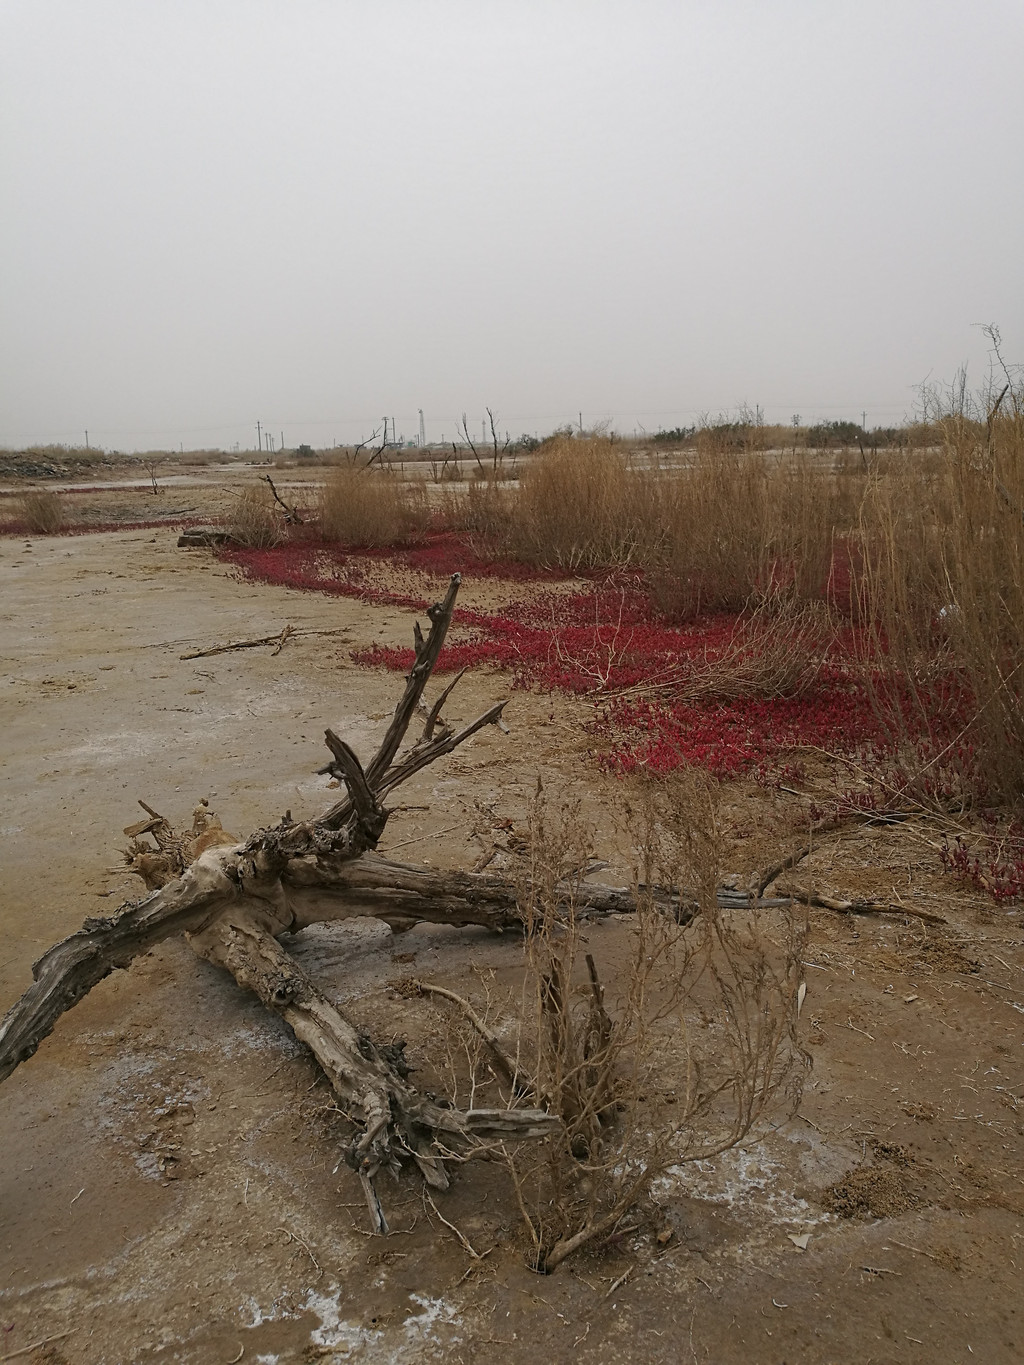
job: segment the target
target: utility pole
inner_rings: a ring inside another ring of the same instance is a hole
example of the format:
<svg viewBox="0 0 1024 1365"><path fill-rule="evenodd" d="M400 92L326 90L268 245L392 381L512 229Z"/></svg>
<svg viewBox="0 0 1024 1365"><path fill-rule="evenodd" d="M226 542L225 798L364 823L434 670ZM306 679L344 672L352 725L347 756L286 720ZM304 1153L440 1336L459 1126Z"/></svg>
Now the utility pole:
<svg viewBox="0 0 1024 1365"><path fill-rule="evenodd" d="M283 435L283 431L280 433L281 437L280 449L283 451L285 447L284 439Z"/></svg>
<svg viewBox="0 0 1024 1365"><path fill-rule="evenodd" d="M582 415L581 410L578 414L578 422L580 435L582 436L583 432Z"/></svg>
<svg viewBox="0 0 1024 1365"><path fill-rule="evenodd" d="M262 442L261 425L258 420L257 424L258 440L258 449L262 454Z"/></svg>
<svg viewBox="0 0 1024 1365"><path fill-rule="evenodd" d="M866 431L866 410L862 410L862 431Z"/></svg>
<svg viewBox="0 0 1024 1365"><path fill-rule="evenodd" d="M85 444L87 449L89 449L89 442L88 429L85 432Z"/></svg>
<svg viewBox="0 0 1024 1365"><path fill-rule="evenodd" d="M426 444L425 437L425 426L423 408L418 409L419 421L419 444L422 449Z"/></svg>

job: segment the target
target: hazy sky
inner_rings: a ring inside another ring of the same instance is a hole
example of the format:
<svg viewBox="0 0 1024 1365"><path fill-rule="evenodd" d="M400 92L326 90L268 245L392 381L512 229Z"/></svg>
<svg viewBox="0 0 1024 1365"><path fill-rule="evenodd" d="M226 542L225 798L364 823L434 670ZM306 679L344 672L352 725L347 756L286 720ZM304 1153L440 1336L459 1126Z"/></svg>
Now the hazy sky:
<svg viewBox="0 0 1024 1365"><path fill-rule="evenodd" d="M0 0L0 301L0 444L89 440L113 448L255 444L257 420L289 444L354 440L391 414L410 437L424 408L428 440L451 434L464 409L476 430L486 404L514 436L576 419L657 430L748 404L775 420L852 416L876 425L912 413L921 380L949 380L963 361L981 382L988 349L977 323L1000 323L1009 359L1024 360L1024 2L1003 0L373 0Z"/></svg>

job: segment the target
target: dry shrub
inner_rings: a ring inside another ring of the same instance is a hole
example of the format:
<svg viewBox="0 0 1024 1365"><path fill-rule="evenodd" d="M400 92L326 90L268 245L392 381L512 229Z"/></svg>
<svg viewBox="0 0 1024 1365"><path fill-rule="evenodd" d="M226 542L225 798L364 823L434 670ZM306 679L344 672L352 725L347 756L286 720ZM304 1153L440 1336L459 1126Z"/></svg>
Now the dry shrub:
<svg viewBox="0 0 1024 1365"><path fill-rule="evenodd" d="M373 469L342 466L332 473L320 496L320 530L325 539L352 546L367 547L383 547L407 542L425 529L430 517L423 488L402 483L395 475Z"/></svg>
<svg viewBox="0 0 1024 1365"><path fill-rule="evenodd" d="M285 524L282 510L274 500L269 490L258 486L244 489L236 498L229 517L227 529L233 540L244 546L257 549L270 548L281 543L285 537Z"/></svg>
<svg viewBox="0 0 1024 1365"><path fill-rule="evenodd" d="M692 702L711 700L732 701L750 698L773 699L798 697L814 683L835 642L837 631L827 607L819 604L800 605L770 596L741 618L727 648L717 657L693 666L685 676L657 685L671 691L674 698ZM653 691L649 686L637 691Z"/></svg>
<svg viewBox="0 0 1024 1365"><path fill-rule="evenodd" d="M57 444L33 445L26 448L25 453L32 456L69 463L80 463L89 464L98 463L104 459L104 451L95 447Z"/></svg>
<svg viewBox="0 0 1024 1365"><path fill-rule="evenodd" d="M509 532L512 552L528 562L574 570L632 563L639 559L652 531L653 490L650 476L630 469L626 459L609 439L559 436L545 443L544 448L523 472Z"/></svg>
<svg viewBox="0 0 1024 1365"><path fill-rule="evenodd" d="M655 604L669 617L685 620L709 611L738 611L758 597L786 595L802 603L825 600L828 595L835 537L854 521L855 500L849 488L841 487L835 476L804 457L770 460L759 453L702 452L689 465L665 478L656 506L664 529L647 561Z"/></svg>
<svg viewBox="0 0 1024 1365"><path fill-rule="evenodd" d="M770 937L751 908L729 915L717 906L720 853L716 787L706 775L690 773L641 792L627 817L635 841L637 910L629 961L622 978L605 988L585 943L578 906L581 873L591 840L576 805L552 806L540 790L531 811L528 863L520 902L527 926L526 1018L518 1052L532 1072L531 1093L564 1120L561 1134L531 1149L504 1153L529 1241L529 1264L540 1272L549 1272L574 1251L607 1236L658 1175L688 1162L712 1158L742 1141L772 1102L784 1094L795 1109L806 1059L795 1038L796 1005L803 937L794 921L780 914ZM677 888L674 911L650 889L657 884Z"/></svg>
<svg viewBox="0 0 1024 1365"><path fill-rule="evenodd" d="M443 524L451 530L466 534L475 552L482 556L488 553L500 558L511 554L514 539L513 528L515 519L516 493L507 484L492 480L471 483L463 490L444 489L441 501L441 517Z"/></svg>
<svg viewBox="0 0 1024 1365"><path fill-rule="evenodd" d="M856 488L806 457L770 458L754 451L696 453L682 469L637 469L612 439L558 435L548 440L523 469L518 488L501 489L489 477L444 500L443 519L451 529L468 531L491 553L535 564L573 570L639 565L646 570L656 606L669 617L686 619L711 610L740 610L754 599L785 594L796 601L815 602L828 597L834 538L856 522Z"/></svg>
<svg viewBox="0 0 1024 1365"><path fill-rule="evenodd" d="M672 475L663 489L663 513L668 531L664 541L649 565L653 597L658 608L673 619L685 619L713 610L741 610L764 577L767 524L766 467L761 456L701 451L689 466Z"/></svg>
<svg viewBox="0 0 1024 1365"><path fill-rule="evenodd" d="M21 518L33 534L53 534L63 526L65 521L64 506L59 495L50 490L30 490L19 499L19 507Z"/></svg>
<svg viewBox="0 0 1024 1365"><path fill-rule="evenodd" d="M953 412L935 424L945 440L940 455L923 468L911 452L897 468L871 482L861 518L862 566L859 585L864 614L871 624L870 655L874 671L876 704L908 761L914 735L925 733L936 737L922 763L923 797L941 768L967 767L953 776L966 793L982 781L989 799L1013 801L1024 797L1024 392L1017 389L987 423ZM939 741L953 721L959 726L954 741ZM964 699L969 698L970 715L962 720Z"/></svg>

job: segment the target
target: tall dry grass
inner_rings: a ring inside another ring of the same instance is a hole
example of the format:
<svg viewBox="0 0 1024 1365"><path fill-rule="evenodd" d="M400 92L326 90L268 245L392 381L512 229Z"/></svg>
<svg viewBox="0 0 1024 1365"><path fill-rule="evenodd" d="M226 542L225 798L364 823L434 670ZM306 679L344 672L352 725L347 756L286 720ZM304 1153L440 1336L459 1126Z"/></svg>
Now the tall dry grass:
<svg viewBox="0 0 1024 1365"><path fill-rule="evenodd" d="M737 611L754 604L775 601L786 606L825 602L833 596L832 572L837 539L845 537L856 523L857 491L850 480L839 480L831 468L802 455L770 458L762 454L697 454L688 466L669 476L657 511L665 523L658 550L646 561L653 594L659 609L675 619L685 619L707 611Z"/></svg>
<svg viewBox="0 0 1024 1365"><path fill-rule="evenodd" d="M650 539L655 498L652 476L630 469L625 455L607 438L574 438L561 436L546 443L543 451L522 473L509 529L510 549L518 559L572 569L634 564L643 557Z"/></svg>
<svg viewBox="0 0 1024 1365"><path fill-rule="evenodd" d="M228 533L235 542L248 548L259 549L273 548L285 539L286 532L284 514L269 490L257 485L245 489L237 495L231 508L227 524Z"/></svg>
<svg viewBox="0 0 1024 1365"><path fill-rule="evenodd" d="M635 565L645 569L656 605L669 617L683 619L710 610L739 610L753 601L821 602L828 596L835 537L848 533L856 523L857 481L839 478L830 466L803 456L781 457L755 452L694 452L683 466L666 469L636 468L625 451L609 439L562 436L549 440L523 471L517 488L501 488L489 481L445 500L443 515L452 528L468 531L495 554L540 565L579 570Z"/></svg>
<svg viewBox="0 0 1024 1365"><path fill-rule="evenodd" d="M918 765L924 793L940 772L962 785L965 799L979 791L994 800L1013 801L1024 797L1024 394L1018 389L986 423L967 413L946 413L938 423L944 441L938 458L922 469L909 456L901 466L871 480L863 504L860 525L862 567L858 586L878 676L875 700L895 739L908 751L913 733L947 734L953 720L959 721L953 740L937 740Z"/></svg>
<svg viewBox="0 0 1024 1365"><path fill-rule="evenodd" d="M403 543L421 533L429 523L430 514L422 486L405 484L392 473L352 466L340 466L331 474L321 493L319 524L323 538L345 545L373 548Z"/></svg>
<svg viewBox="0 0 1024 1365"><path fill-rule="evenodd" d="M55 534L65 523L65 512L64 505L59 495L51 490L38 489L26 492L19 500L18 505L21 519L27 526L30 532L37 534Z"/></svg>

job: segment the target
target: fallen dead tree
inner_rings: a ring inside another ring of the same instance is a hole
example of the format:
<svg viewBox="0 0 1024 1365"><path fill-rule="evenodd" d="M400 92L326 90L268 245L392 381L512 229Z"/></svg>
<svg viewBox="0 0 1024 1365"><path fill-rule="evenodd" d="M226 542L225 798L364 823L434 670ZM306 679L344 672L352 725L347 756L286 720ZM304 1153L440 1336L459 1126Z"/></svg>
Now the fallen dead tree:
<svg viewBox="0 0 1024 1365"><path fill-rule="evenodd" d="M375 1231L388 1231L375 1182L379 1172L413 1164L435 1189L448 1185L447 1164L485 1151L505 1161L531 1243L534 1269L551 1269L581 1245L608 1235L658 1172L724 1151L746 1135L774 1095L798 1082L803 1056L795 1039L802 932L785 918L794 901L860 914L867 908L795 890L764 900L764 891L810 852L805 844L741 887L723 886L710 836L693 804L642 815L637 884L632 890L590 884L588 848L566 827L546 835L535 817L526 883L479 872L442 871L399 863L375 852L390 815L384 801L397 787L490 724L501 724L502 701L458 731L441 714L458 677L427 708L423 697L452 619L460 579L455 575L444 601L430 608L428 636L415 627L415 662L380 746L365 766L346 742L327 729L328 772L345 786L345 795L315 819L296 821L290 815L241 841L226 833L204 803L187 830L177 830L154 808L142 803L146 818L128 827L131 867L150 892L108 918L93 918L35 963L33 983L0 1024L0 1083L33 1054L61 1016L109 973L181 933L197 954L224 969L286 1022L313 1054L352 1127L340 1156L360 1177ZM500 1082L491 1107L442 1103L412 1087L402 1045L379 1045L353 1025L306 974L281 940L311 925L359 916L374 916L398 930L422 922L527 931L527 960L536 984L538 1033L517 1060L463 997L423 982L413 987L456 1003L485 1047ZM635 914L636 953L622 1008L609 1015L595 964L581 949L580 923L591 916ZM775 967L752 920L755 907L780 907L789 935ZM720 1025L694 1029L682 1015L700 981L710 982ZM641 1093L653 1086L672 1090L675 1123L652 1130ZM583 996L573 989L574 964L588 968ZM423 729L411 745L406 736L419 714ZM733 1102L723 1118L713 1111L721 1096Z"/></svg>
<svg viewBox="0 0 1024 1365"><path fill-rule="evenodd" d="M173 935L184 934L197 955L221 966L283 1018L313 1053L356 1131L342 1156L360 1176L375 1229L388 1228L374 1184L378 1172L412 1162L435 1189L447 1187L446 1161L463 1158L489 1144L548 1136L560 1126L560 1117L543 1108L459 1109L443 1107L412 1088L400 1047L378 1045L359 1031L333 1006L279 940L312 924L371 914L397 928L421 921L502 929L522 925L515 885L496 876L432 870L396 863L374 852L389 816L383 801L395 788L490 724L501 724L502 701L457 732L441 716L453 683L427 711L422 698L449 628L460 579L454 575L444 601L429 608L430 634L415 627L415 662L379 749L365 766L345 742L328 729L329 770L344 783L347 795L315 819L295 822L287 812L277 824L238 842L201 806L189 831L178 834L158 811L144 805L148 818L124 831L134 840L131 866L151 892L108 918L89 919L79 931L52 948L33 966L34 982L0 1024L0 1082L31 1056L62 1015L106 976ZM630 891L588 885L576 902L589 915L631 911L636 904ZM693 907L686 900L661 891L649 893L680 923L692 917ZM426 714L420 738L402 750L408 730L418 711ZM140 842L149 835L156 848Z"/></svg>

